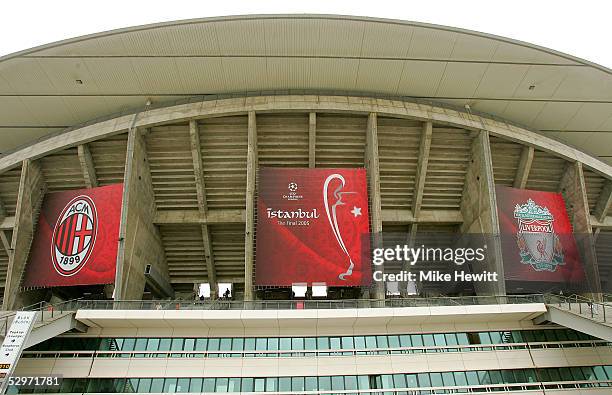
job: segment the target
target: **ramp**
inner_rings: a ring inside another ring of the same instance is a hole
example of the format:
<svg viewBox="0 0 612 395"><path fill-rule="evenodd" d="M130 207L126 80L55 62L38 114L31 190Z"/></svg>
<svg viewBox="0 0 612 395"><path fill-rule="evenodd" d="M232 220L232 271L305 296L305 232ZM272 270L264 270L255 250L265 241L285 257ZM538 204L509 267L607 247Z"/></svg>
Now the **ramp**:
<svg viewBox="0 0 612 395"><path fill-rule="evenodd" d="M87 331L87 326L76 319L76 311L66 311L62 312L52 311L39 311L37 314L36 322L32 330L25 343L25 347L27 348L64 333L75 330L82 332ZM15 312L11 312L0 317L0 342L4 339L6 332L15 316Z"/></svg>

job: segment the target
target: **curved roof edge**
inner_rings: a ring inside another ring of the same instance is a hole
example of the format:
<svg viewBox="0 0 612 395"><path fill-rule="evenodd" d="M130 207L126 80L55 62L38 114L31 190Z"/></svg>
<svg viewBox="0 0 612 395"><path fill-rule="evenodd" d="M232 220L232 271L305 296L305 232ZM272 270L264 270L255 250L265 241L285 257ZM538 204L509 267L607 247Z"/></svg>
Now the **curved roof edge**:
<svg viewBox="0 0 612 395"><path fill-rule="evenodd" d="M254 14L252 15L236 15L179 20L155 23L110 30L76 37L45 44L9 54L0 57L1 62L40 51L66 45L108 36L131 32L142 31L165 27L213 22L266 19L321 19L349 21L358 21L409 26L453 32L485 38L537 50L594 68L612 75L612 69L596 63L559 51L527 42L487 33L449 26L404 20L345 15L323 14Z"/></svg>

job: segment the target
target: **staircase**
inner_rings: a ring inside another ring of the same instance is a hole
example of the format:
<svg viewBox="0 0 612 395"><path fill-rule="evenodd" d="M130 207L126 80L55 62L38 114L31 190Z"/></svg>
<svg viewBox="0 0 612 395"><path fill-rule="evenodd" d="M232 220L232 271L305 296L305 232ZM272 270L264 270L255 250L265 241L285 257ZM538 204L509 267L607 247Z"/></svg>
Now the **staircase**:
<svg viewBox="0 0 612 395"><path fill-rule="evenodd" d="M546 295L545 299L548 312L532 320L537 324L542 324L550 322L554 323L612 342L612 303L594 301L582 296L574 295L570 296L554 295Z"/></svg>

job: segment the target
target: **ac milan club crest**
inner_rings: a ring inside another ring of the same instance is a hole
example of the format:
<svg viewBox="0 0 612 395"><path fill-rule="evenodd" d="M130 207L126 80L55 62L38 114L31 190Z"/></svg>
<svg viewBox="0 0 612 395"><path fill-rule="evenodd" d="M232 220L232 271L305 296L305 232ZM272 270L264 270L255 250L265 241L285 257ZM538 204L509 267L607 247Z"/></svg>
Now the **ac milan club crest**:
<svg viewBox="0 0 612 395"><path fill-rule="evenodd" d="M80 195L71 200L63 209L54 227L52 243L52 259L55 270L62 276L72 276L79 272L87 262L90 256L94 246L96 238L98 223L98 217L95 205L92 199L84 195Z"/></svg>
<svg viewBox="0 0 612 395"><path fill-rule="evenodd" d="M520 251L521 263L530 265L537 271L541 271L556 272L558 265L565 265L562 245L557 235L554 230L553 224L554 218L548 208L537 205L532 199L528 199L527 203L522 205L516 204L514 211L514 217L518 222L517 241Z"/></svg>

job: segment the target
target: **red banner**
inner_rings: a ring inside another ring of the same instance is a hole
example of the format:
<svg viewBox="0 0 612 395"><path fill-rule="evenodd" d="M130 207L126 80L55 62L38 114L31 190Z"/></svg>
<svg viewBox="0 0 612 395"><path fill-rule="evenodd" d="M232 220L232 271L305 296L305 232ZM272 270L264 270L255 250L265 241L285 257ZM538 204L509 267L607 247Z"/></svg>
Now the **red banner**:
<svg viewBox="0 0 612 395"><path fill-rule="evenodd" d="M114 283L117 254L123 183L98 188L49 193L44 198L24 280L24 287L45 287L102 284Z"/></svg>
<svg viewBox="0 0 612 395"><path fill-rule="evenodd" d="M566 208L565 202L561 194L557 193L518 189L496 185L497 204L502 242L505 280L516 281L554 282L561 283L579 283L585 281L585 274Z"/></svg>
<svg viewBox="0 0 612 395"><path fill-rule="evenodd" d="M369 259L370 251L368 232L369 223L366 173L364 169L259 168L258 207L256 243L256 285L287 286L297 283L309 283L322 282L329 286L349 286L368 285L371 280Z"/></svg>

